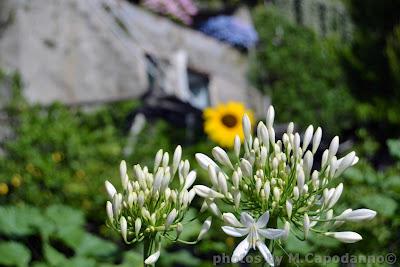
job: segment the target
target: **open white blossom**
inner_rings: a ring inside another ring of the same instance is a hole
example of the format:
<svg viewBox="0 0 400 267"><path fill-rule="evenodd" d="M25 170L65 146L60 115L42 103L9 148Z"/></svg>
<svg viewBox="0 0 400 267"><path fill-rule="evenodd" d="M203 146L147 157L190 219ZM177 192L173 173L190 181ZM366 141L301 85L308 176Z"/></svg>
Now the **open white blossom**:
<svg viewBox="0 0 400 267"><path fill-rule="evenodd" d="M285 231L280 229L266 228L269 220L269 212L264 213L256 222L248 213L244 212L241 215L240 222L236 219L234 215L230 213L224 214L224 218L227 218L226 222L232 226L223 226L222 229L226 234L236 237L241 237L247 235L245 239L240 242L234 251L232 257L232 263L236 263L242 260L248 253L251 248L255 249L258 248L266 261L270 266L274 266L274 260L272 255L265 243L265 239L274 240L282 237L285 233Z"/></svg>
<svg viewBox="0 0 400 267"><path fill-rule="evenodd" d="M286 237L290 233L302 240L307 238L311 234L320 234L332 237L344 242L356 242L362 237L357 234L343 234L339 232L329 233L347 221L356 221L369 220L375 217L376 211L362 209L334 215L334 208L341 196L345 186L338 180L344 171L358 162L358 158L353 151L342 157L338 156L339 146L339 137L335 136L318 160L317 154L322 138L322 128L309 125L303 135L294 131L294 124L290 123L280 139L276 135L273 125L275 114L274 109L271 105L268 109L266 122L259 122L256 131L256 135L252 135L248 116L243 116L244 143L242 147L239 141L239 137L235 138L234 152L232 157L220 147L214 148L212 152L215 161L204 154L196 154L196 158L200 166L209 173L210 187L196 185L200 190L195 190L204 200L203 209L207 208L220 213L225 220L235 221L232 216L223 213L233 211L238 215L243 211L249 211L254 218L268 211L271 217L271 225L275 226L281 223L286 231ZM241 250L248 247L241 245Z"/></svg>
<svg viewBox="0 0 400 267"><path fill-rule="evenodd" d="M196 179L196 172L190 170L189 160L181 160L182 150L179 145L175 150L170 166L170 158L168 153L159 150L155 157L154 166L154 172L149 171L148 167L142 167L138 165L133 166L133 173L129 176L127 165L123 160L120 165L120 173L122 185L122 189L119 193L109 181L105 181L105 187L110 199L106 204L106 208L109 226L120 232L123 239L127 244L144 241L145 243L154 242L154 246L150 245L146 247L153 248L153 251L145 251L146 258L144 263L150 265L155 263L158 259L160 255L161 238L166 238L172 241L177 241L188 242L178 239L179 235L184 229L184 225L193 218L184 218L193 199L196 194L192 186ZM198 240L200 240L208 230L211 224L211 218L208 218L204 224L199 235ZM179 181L178 186L172 188L172 182L176 176ZM217 196L221 194L215 192Z"/></svg>

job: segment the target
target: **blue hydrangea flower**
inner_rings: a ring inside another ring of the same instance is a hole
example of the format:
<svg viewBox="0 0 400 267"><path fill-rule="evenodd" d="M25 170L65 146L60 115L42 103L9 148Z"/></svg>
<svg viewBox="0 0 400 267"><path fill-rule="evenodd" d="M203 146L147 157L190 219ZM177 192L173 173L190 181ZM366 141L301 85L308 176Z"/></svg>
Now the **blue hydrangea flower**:
<svg viewBox="0 0 400 267"><path fill-rule="evenodd" d="M207 21L200 25L199 30L204 33L219 40L226 42L234 46L242 47L247 49L255 46L258 40L258 35L253 26L246 23L232 16L221 15L208 19Z"/></svg>

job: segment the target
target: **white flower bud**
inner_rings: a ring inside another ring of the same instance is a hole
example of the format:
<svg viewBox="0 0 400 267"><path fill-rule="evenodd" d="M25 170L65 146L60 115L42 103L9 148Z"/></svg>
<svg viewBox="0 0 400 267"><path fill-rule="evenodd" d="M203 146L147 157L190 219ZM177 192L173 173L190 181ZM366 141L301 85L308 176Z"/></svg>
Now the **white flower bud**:
<svg viewBox="0 0 400 267"><path fill-rule="evenodd" d="M114 219L113 212L113 207L111 202L109 201L107 201L106 206L106 210L109 221L112 223Z"/></svg>
<svg viewBox="0 0 400 267"><path fill-rule="evenodd" d="M238 219L231 213L224 213L223 215L223 219L225 223L234 227L243 227L242 223L240 223Z"/></svg>
<svg viewBox="0 0 400 267"><path fill-rule="evenodd" d="M289 137L291 134L293 134L294 128L294 123L292 122L290 122L287 127L287 133Z"/></svg>
<svg viewBox="0 0 400 267"><path fill-rule="evenodd" d="M241 141L239 136L237 135L236 134L234 141L234 149L235 155L238 159L240 157Z"/></svg>
<svg viewBox="0 0 400 267"><path fill-rule="evenodd" d="M192 186L196 179L196 172L194 171L190 171L190 172L187 176L185 182L185 183L182 190L188 190L189 187Z"/></svg>
<svg viewBox="0 0 400 267"><path fill-rule="evenodd" d="M304 217L304 224L303 222L304 230L304 238L307 239L311 225L310 227L310 220L308 214L305 214Z"/></svg>
<svg viewBox="0 0 400 267"><path fill-rule="evenodd" d="M208 166L210 165L216 169L217 170L219 170L219 168L215 162L210 158L204 154L200 153L196 153L195 156L196 159L201 168L205 170L208 170Z"/></svg>
<svg viewBox="0 0 400 267"><path fill-rule="evenodd" d="M363 209L351 210L351 209L349 210L351 211L345 210L349 212L343 213L335 218L337 220L351 221L355 222L367 220L371 220L372 219L376 216L377 212L373 210L367 209Z"/></svg>
<svg viewBox="0 0 400 267"><path fill-rule="evenodd" d="M163 156L162 163L162 167L166 168L168 166L169 162L169 153L167 152L165 152Z"/></svg>
<svg viewBox="0 0 400 267"><path fill-rule="evenodd" d="M127 243L128 243L127 238L127 222L124 216L122 216L120 220L121 236L122 234L123 240Z"/></svg>
<svg viewBox="0 0 400 267"><path fill-rule="evenodd" d="M223 193L225 195L227 195L228 191L226 178L224 174L221 172L219 172L218 175L218 185L219 191Z"/></svg>
<svg viewBox="0 0 400 267"><path fill-rule="evenodd" d="M175 208L168 214L165 225L165 229L168 229L171 224L173 223L177 216L177 211Z"/></svg>
<svg viewBox="0 0 400 267"><path fill-rule="evenodd" d="M289 219L291 218L293 206L290 200L287 200L286 203L286 211Z"/></svg>
<svg viewBox="0 0 400 267"><path fill-rule="evenodd" d="M300 153L300 135L297 133L294 134L293 144L293 148L294 156L297 157Z"/></svg>
<svg viewBox="0 0 400 267"><path fill-rule="evenodd" d="M309 125L306 130L304 135L302 149L303 151L307 151L306 150L310 143L313 136L313 133L314 129L313 125Z"/></svg>
<svg viewBox="0 0 400 267"><path fill-rule="evenodd" d="M343 183L340 183L336 188L332 196L329 201L328 206L328 208L330 208L334 206L336 204L340 197L343 191Z"/></svg>
<svg viewBox="0 0 400 267"><path fill-rule="evenodd" d="M234 186L234 187L238 189L239 187L240 179L238 173L235 171L234 170L232 177L232 182Z"/></svg>
<svg viewBox="0 0 400 267"><path fill-rule="evenodd" d="M154 162L154 168L153 172L156 172L161 163L163 155L163 151L161 148L156 154Z"/></svg>
<svg viewBox="0 0 400 267"><path fill-rule="evenodd" d="M208 176L210 179L213 186L214 187L218 187L218 179L216 171L214 167L210 165L208 167Z"/></svg>
<svg viewBox="0 0 400 267"><path fill-rule="evenodd" d="M279 203L281 193L279 188L278 187L274 187L273 192L274 197L277 203L278 201Z"/></svg>
<svg viewBox="0 0 400 267"><path fill-rule="evenodd" d="M304 172L300 167L297 171L297 186L300 190L300 193L302 193L305 181L305 177Z"/></svg>
<svg viewBox="0 0 400 267"><path fill-rule="evenodd" d="M311 170L313 165L313 155L311 151L307 151L305 154L304 158L303 167L304 172L306 177L309 177L310 175Z"/></svg>
<svg viewBox="0 0 400 267"><path fill-rule="evenodd" d="M264 185L265 198L268 200L270 195L270 184L267 180Z"/></svg>
<svg viewBox="0 0 400 267"><path fill-rule="evenodd" d="M241 196L241 194L239 190L236 190L233 194L235 208L238 209L240 204Z"/></svg>
<svg viewBox="0 0 400 267"><path fill-rule="evenodd" d="M257 135L258 137L261 141L264 146L268 147L269 145L269 136L267 127L265 126L263 122L259 122L257 129Z"/></svg>
<svg viewBox="0 0 400 267"><path fill-rule="evenodd" d="M272 105L270 106L269 107L267 111L266 120L267 129L268 128L272 128L274 123L275 113L274 107Z"/></svg>
<svg viewBox="0 0 400 267"><path fill-rule="evenodd" d="M179 144L175 149L173 157L172 172L172 176L174 176L179 166L180 160L181 162L182 152L182 148Z"/></svg>
<svg viewBox="0 0 400 267"><path fill-rule="evenodd" d="M212 153L214 157L219 163L232 169L234 169L232 164L226 152L220 147L215 147L212 149Z"/></svg>
<svg viewBox="0 0 400 267"><path fill-rule="evenodd" d="M362 240L362 236L355 232L345 231L343 232L326 232L325 235L328 236L332 237L344 243L354 243L359 241Z"/></svg>
<svg viewBox="0 0 400 267"><path fill-rule="evenodd" d="M122 185L124 189L128 189L127 188L129 182L129 179L127 173L127 168L125 160L122 160L120 164L120 176Z"/></svg>
<svg viewBox="0 0 400 267"><path fill-rule="evenodd" d="M251 123L249 118L247 114L244 114L242 120L243 131L245 138L245 139L248 143L251 137Z"/></svg>
<svg viewBox="0 0 400 267"><path fill-rule="evenodd" d="M242 159L240 163L240 167L244 175L244 176L251 177L253 176L253 171L252 166L249 161L245 160L247 159Z"/></svg>
<svg viewBox="0 0 400 267"><path fill-rule="evenodd" d="M158 250L147 258L144 263L147 265L152 265L159 259L160 255L160 250Z"/></svg>
<svg viewBox="0 0 400 267"><path fill-rule="evenodd" d="M323 169L326 165L328 162L328 158L329 150L326 149L323 153L322 155L321 162L321 169Z"/></svg>
<svg viewBox="0 0 400 267"><path fill-rule="evenodd" d="M108 195L110 199L113 199L114 196L117 192L115 188L109 181L105 181L105 187Z"/></svg>
<svg viewBox="0 0 400 267"><path fill-rule="evenodd" d="M197 241L202 240L202 239L209 230L211 226L212 221L212 217L211 216L207 218L204 222L202 226L198 236Z"/></svg>
<svg viewBox="0 0 400 267"><path fill-rule="evenodd" d="M299 199L300 191L299 193L299 189L297 186L293 188L293 197L296 201L297 200Z"/></svg>
<svg viewBox="0 0 400 267"><path fill-rule="evenodd" d="M269 140L272 146L276 145L275 144L275 132L274 128L267 128L269 137Z"/></svg>
<svg viewBox="0 0 400 267"><path fill-rule="evenodd" d="M328 157L328 161L330 161L331 160L333 156L335 156L338 150L339 144L339 137L337 136L335 136L332 140L329 147Z"/></svg>
<svg viewBox="0 0 400 267"><path fill-rule="evenodd" d="M222 215L218 207L215 202L212 202L208 204L208 207L210 210L216 217L221 218L222 216Z"/></svg>
<svg viewBox="0 0 400 267"><path fill-rule="evenodd" d="M212 189L203 185L196 185L192 188L195 190L196 194L200 196L200 197L207 198L224 198L224 195L220 193L219 193Z"/></svg>
<svg viewBox="0 0 400 267"><path fill-rule="evenodd" d="M355 152L354 151L349 153L346 156L341 159L340 160L339 165L335 174L335 177L337 177L341 175L344 171L352 165L356 156Z"/></svg>
<svg viewBox="0 0 400 267"><path fill-rule="evenodd" d="M142 223L140 218L137 218L135 221L135 232L136 236L138 236L141 229Z"/></svg>
<svg viewBox="0 0 400 267"><path fill-rule="evenodd" d="M290 233L290 227L291 229L290 222L286 221L285 220L284 229L284 235L282 237L283 239L287 239Z"/></svg>
<svg viewBox="0 0 400 267"><path fill-rule="evenodd" d="M313 138L312 153L315 154L320 144L322 136L322 130L319 126L316 130Z"/></svg>

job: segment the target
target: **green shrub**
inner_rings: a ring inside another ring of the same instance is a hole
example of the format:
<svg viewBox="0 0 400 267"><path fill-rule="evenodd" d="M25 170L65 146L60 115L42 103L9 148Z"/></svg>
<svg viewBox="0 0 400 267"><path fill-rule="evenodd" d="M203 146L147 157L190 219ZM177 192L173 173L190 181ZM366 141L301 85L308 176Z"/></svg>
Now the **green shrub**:
<svg viewBox="0 0 400 267"><path fill-rule="evenodd" d="M354 103L351 96L348 92L343 74L338 61L338 57L335 52L337 42L333 40L320 40L311 30L291 24L283 18L270 5L267 9L263 6L254 11L254 21L260 37L260 43L258 48L252 56L250 71L249 75L255 86L271 96L275 108L279 110L277 120L286 122L290 120L297 121L302 127L311 124L323 126L331 135L338 134L351 126L353 118L351 113Z"/></svg>

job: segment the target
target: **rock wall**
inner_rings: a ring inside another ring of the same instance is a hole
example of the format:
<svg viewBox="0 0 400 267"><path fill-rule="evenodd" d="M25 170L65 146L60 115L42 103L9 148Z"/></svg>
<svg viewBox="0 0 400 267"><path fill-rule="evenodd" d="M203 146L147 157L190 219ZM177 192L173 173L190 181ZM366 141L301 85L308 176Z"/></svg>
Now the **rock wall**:
<svg viewBox="0 0 400 267"><path fill-rule="evenodd" d="M137 97L146 91L148 84L146 70L145 55L149 54L162 58L167 58L178 51L183 50L187 53L189 67L208 74L210 78L210 92L211 104L233 100L243 101L250 107L262 114L264 98L253 88L249 86L246 79L247 65L246 56L227 45L206 36L201 33L178 25L168 19L156 15L121 0L0 0L0 68L11 71L16 69L20 72L25 84L25 94L29 101L47 104L57 100L66 103L105 102L112 100Z"/></svg>

